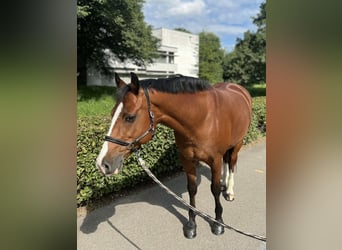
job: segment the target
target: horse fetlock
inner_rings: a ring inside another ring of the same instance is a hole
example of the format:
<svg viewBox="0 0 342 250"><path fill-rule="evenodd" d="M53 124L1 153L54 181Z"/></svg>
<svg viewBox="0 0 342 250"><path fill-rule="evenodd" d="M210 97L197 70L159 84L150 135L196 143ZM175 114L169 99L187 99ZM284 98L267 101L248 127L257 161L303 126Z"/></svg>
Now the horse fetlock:
<svg viewBox="0 0 342 250"><path fill-rule="evenodd" d="M234 193L224 192L222 194L225 199L225 200L229 201L233 201L235 198L235 197Z"/></svg>
<svg viewBox="0 0 342 250"><path fill-rule="evenodd" d="M219 235L223 234L225 230L224 231L224 226L223 226L220 224L216 222L214 222L211 226L211 230L213 234L218 235ZM216 220L220 222L223 223L223 220L221 219Z"/></svg>
<svg viewBox="0 0 342 250"><path fill-rule="evenodd" d="M191 239L195 238L197 234L196 229L197 228L196 223L192 222L193 221L188 221L184 226L183 228L184 236L189 239Z"/></svg>

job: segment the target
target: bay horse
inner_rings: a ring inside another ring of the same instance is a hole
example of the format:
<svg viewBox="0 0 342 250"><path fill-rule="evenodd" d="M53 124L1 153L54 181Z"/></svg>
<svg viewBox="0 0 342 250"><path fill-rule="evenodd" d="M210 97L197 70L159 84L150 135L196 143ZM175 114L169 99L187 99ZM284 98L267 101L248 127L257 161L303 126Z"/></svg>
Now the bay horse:
<svg viewBox="0 0 342 250"><path fill-rule="evenodd" d="M181 76L171 78L139 80L135 74L131 72L131 83L127 84L115 73L115 81L118 87L117 96L117 101L112 111L112 121L104 143L96 161L97 166L103 174L108 175L117 174L121 171L124 159L132 153L136 148L152 139L155 127L160 123L172 128L174 132L176 143L179 149L181 162L187 177L187 187L191 205L195 207L195 196L197 191L196 174L196 166L201 160L211 167L211 189L215 202L215 219L223 223L222 214L223 210L220 200L221 191L226 200L234 201L234 170L240 149L250 124L252 115L252 107L251 97L247 90L240 85L229 83L219 83L213 86L207 82L197 78ZM183 226L185 238L195 238L196 232L195 212L189 209L189 221ZM214 222L211 226L212 233L219 235L224 233L224 226Z"/></svg>

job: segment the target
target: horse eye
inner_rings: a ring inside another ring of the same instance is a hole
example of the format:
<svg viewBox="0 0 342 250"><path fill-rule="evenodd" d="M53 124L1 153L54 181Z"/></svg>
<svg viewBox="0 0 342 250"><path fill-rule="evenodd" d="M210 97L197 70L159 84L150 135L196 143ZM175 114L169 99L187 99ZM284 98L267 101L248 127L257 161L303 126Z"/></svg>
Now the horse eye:
<svg viewBox="0 0 342 250"><path fill-rule="evenodd" d="M125 121L131 123L135 121L136 116L134 115L128 115L125 117Z"/></svg>

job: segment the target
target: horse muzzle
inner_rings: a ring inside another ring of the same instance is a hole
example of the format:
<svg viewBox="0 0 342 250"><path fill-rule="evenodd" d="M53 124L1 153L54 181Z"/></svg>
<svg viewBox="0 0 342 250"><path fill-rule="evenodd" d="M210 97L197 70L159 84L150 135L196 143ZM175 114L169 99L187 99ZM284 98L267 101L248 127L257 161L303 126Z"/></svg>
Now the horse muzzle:
<svg viewBox="0 0 342 250"><path fill-rule="evenodd" d="M96 164L98 168L103 174L107 176L111 176L115 174L119 174L121 172L123 164L124 156L122 155L118 155L114 157L109 159L104 158L101 160L98 159L96 163Z"/></svg>

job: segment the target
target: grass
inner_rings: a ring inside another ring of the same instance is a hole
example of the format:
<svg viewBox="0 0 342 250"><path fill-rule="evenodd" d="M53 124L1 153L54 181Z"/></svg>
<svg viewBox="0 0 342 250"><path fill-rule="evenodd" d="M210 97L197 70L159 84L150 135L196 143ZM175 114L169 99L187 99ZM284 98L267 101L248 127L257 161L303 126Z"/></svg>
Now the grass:
<svg viewBox="0 0 342 250"><path fill-rule="evenodd" d="M78 89L77 104L77 113L78 117L95 116L109 116L112 109L115 103L114 95L116 89L112 87L93 86L85 87L85 86Z"/></svg>
<svg viewBox="0 0 342 250"><path fill-rule="evenodd" d="M97 116L110 116L110 113L115 103L114 97L110 96L104 96L104 97L98 100L92 99L80 101L78 101L77 106L77 113L78 117Z"/></svg>
<svg viewBox="0 0 342 250"><path fill-rule="evenodd" d="M264 84L254 84L250 86L246 86L246 88L250 93L252 97L262 96L266 96L266 83L262 83Z"/></svg>

